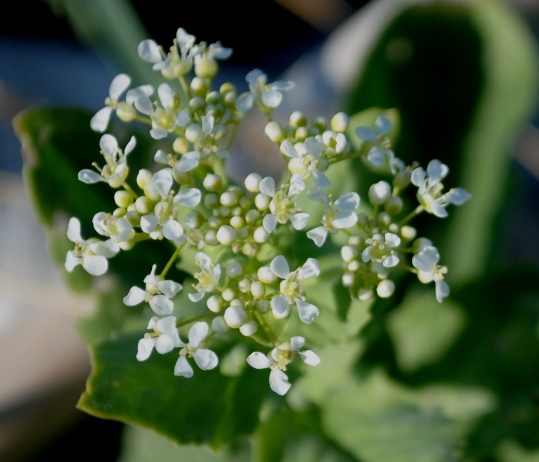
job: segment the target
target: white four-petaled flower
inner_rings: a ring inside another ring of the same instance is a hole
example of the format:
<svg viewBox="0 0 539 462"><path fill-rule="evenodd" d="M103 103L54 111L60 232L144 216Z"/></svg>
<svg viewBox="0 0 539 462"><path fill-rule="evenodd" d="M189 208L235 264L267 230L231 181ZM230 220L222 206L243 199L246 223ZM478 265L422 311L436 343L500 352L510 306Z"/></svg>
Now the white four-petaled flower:
<svg viewBox="0 0 539 462"><path fill-rule="evenodd" d="M288 263L284 256L280 255L273 259L270 265L270 270L278 277L282 279L279 289L279 294L273 296L270 303L273 315L277 319L285 318L289 315L292 306L297 306L300 319L304 322L310 324L319 314L319 309L315 306L305 300L305 294L302 281L306 279L318 276L320 272L318 262L312 258L308 258L304 264L294 271L290 271Z"/></svg>
<svg viewBox="0 0 539 462"><path fill-rule="evenodd" d="M67 234L68 239L75 244L75 248L66 254L65 267L68 272L72 272L76 265L80 265L90 274L97 276L104 274L108 268L108 259L114 256L119 252L120 248L118 244L110 239L103 241L96 238L83 239L81 235L81 224L78 218L73 217L68 221Z"/></svg>
<svg viewBox="0 0 539 462"><path fill-rule="evenodd" d="M308 195L311 200L321 202L324 209L324 214L322 218L322 226L317 227L307 232L307 236L319 247L323 245L327 237L328 233L335 233L341 229L347 229L353 226L357 223L358 218L355 210L359 207L360 199L359 195L354 192L348 193L341 196L333 202L321 188L313 188Z"/></svg>
<svg viewBox="0 0 539 462"><path fill-rule="evenodd" d="M435 284L436 297L437 301L441 303L443 299L449 295L450 291L449 286L443 278L448 269L444 266L440 266L437 264L440 258L440 254L434 246L426 245L421 247L419 251L412 259L413 266L418 270L418 279L423 283L428 283L434 280Z"/></svg>
<svg viewBox="0 0 539 462"><path fill-rule="evenodd" d="M184 347L180 350L180 355L175 365L174 372L175 376L182 376L188 378L193 377L193 370L186 357L192 357L197 365L202 370L210 370L214 368L218 365L218 356L212 351L203 347L203 340L207 337L209 329L208 324L204 322L196 322L191 327L188 334L189 343L181 345Z"/></svg>
<svg viewBox="0 0 539 462"><path fill-rule="evenodd" d="M278 223L285 224L290 221L295 230L299 230L304 228L307 222L309 215L301 211L295 202L297 195L301 193L305 187L303 179L300 174L293 174L291 178L288 186L284 185L277 191L275 189L275 183L272 177L267 177L261 180L259 184L259 188L261 193L272 198L269 206L270 212L263 218L263 226L266 231L271 234L275 229Z"/></svg>
<svg viewBox="0 0 539 462"><path fill-rule="evenodd" d="M285 372L289 363L291 363L298 353L302 361L311 366L317 366L320 362L320 358L311 350L299 351L305 344L305 339L300 336L295 336L288 342L284 342L275 347L266 355L260 352L254 352L249 355L246 360L250 366L256 369L270 369L270 375L269 379L270 387L274 392L282 396L287 393L291 385Z"/></svg>
<svg viewBox="0 0 539 462"><path fill-rule="evenodd" d="M160 275L155 275L156 265L153 265L150 274L145 277L144 281L146 285L145 290L135 286L131 288L128 294L123 300L127 306L134 306L139 304L144 301L148 303L154 312L159 315L168 315L172 313L173 309L173 302L170 300L182 289L182 285L172 280L164 280Z"/></svg>
<svg viewBox="0 0 539 462"><path fill-rule="evenodd" d="M443 195L442 192L444 187L441 182L448 174L449 168L438 160L434 159L429 162L426 172L423 168L419 167L412 172L411 181L414 185L418 187L417 196L420 203L427 212L442 218L448 215L446 208L448 204L461 205L471 198L471 195L465 190L461 188L453 188Z"/></svg>
<svg viewBox="0 0 539 462"><path fill-rule="evenodd" d="M150 319L147 329L153 329L157 337L146 334L143 338L139 340L136 357L138 361L143 361L149 358L150 355L154 348L161 354L165 354L177 347L184 346L180 339L178 330L176 326L176 318L173 316L168 316L160 319L155 316Z"/></svg>

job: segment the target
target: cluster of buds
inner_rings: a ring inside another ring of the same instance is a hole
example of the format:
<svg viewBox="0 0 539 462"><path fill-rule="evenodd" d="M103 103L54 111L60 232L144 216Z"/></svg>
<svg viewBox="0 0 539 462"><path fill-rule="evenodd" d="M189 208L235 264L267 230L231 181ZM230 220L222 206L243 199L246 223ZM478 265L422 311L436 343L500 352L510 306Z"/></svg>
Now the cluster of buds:
<svg viewBox="0 0 539 462"><path fill-rule="evenodd" d="M471 196L460 187L444 192L442 181L449 171L445 165L433 159L424 171L419 165L407 165L395 156L391 146L389 118L380 116L372 128L363 126L349 133L349 116L341 111L328 120L320 115L309 121L299 110L292 113L285 124L272 119L275 110L294 83L286 81L267 82L267 76L257 68L246 75L248 90L240 94L233 83L224 83L217 89L211 87L221 60L229 57L232 51L219 44L196 43L195 37L180 28L168 52L152 40L141 41L138 49L141 59L152 64L165 80L155 90L150 84L132 88L130 76L122 73L113 79L105 105L91 120L91 129L103 133L99 146L106 164L79 171L79 179L87 184L106 182L113 188L116 210L98 212L93 219L94 230L105 239L80 237L81 222L74 216L69 222L67 234L76 247L67 254L65 268L71 272L78 264L95 277L106 273L109 259L121 251L130 251L143 240L165 240L170 243L171 257L164 269L153 266L141 285L132 287L123 302L129 306L145 304L152 310L146 333L139 342L136 356L139 361L147 360L155 349L160 355L178 351L174 375L192 377L191 357L201 370L211 370L219 364L218 356L208 347L215 336L236 331L238 336L268 350L264 353L254 350L245 360L256 369L270 368L270 389L283 396L290 387L285 370L296 357L314 367L321 359L311 350L304 350L305 337L279 338L274 325L296 315L308 325L317 319L320 308L311 303L303 281L324 276L315 258L296 263L288 256L284 236L301 231L319 248L338 235L346 236L347 244L341 247L343 288L360 300L391 296L396 285L390 277L394 271L412 271L423 284L434 281L438 302L450 293L444 277L448 269L438 264L441 255L428 238L419 237L409 222L422 211L440 217L446 216L448 204L461 205ZM281 182L251 172L240 185L227 178L225 166L236 129L250 110L258 110L268 118L265 133L288 163ZM369 188L367 206L360 207L360 194L352 191L333 198L328 171L333 164L359 157L376 167L386 166L394 181L380 181ZM153 154L154 170L142 169L130 177L127 159L136 149L136 137L132 137L123 150L114 136L106 132L113 114L121 121L146 125L152 138L159 141L160 148ZM188 288L166 276L171 266L192 257L194 283ZM185 289L191 302L208 308L201 315L186 317L174 298ZM417 203L410 208L400 193L407 187L417 187ZM321 219L314 227L309 224L313 209L321 212ZM187 341L182 340L183 328L189 326ZM299 207L299 199L305 198L310 206Z"/></svg>

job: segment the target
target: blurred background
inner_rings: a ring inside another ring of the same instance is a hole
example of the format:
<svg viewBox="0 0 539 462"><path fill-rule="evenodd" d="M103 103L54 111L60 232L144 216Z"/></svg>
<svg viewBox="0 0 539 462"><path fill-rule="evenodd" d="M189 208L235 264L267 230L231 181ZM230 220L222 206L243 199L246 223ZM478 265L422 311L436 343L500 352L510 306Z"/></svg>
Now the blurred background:
<svg viewBox="0 0 539 462"><path fill-rule="evenodd" d="M327 116L346 107L342 98L351 92L361 57L376 38L376 26L383 23L384 8L391 2L374 2L355 0L260 0L255 3L229 2L183 2L131 0L97 1L28 0L11 4L9 18L6 14L0 25L0 460L36 461L71 455L72 446L88 432L99 436L100 444L84 449L90 459L92 450L103 461L116 461L120 450L122 424L94 419L74 408L90 371L88 355L74 328L74 319L89 310L88 301L67 292L63 286L60 273L48 259L45 233L34 218L22 180L23 160L20 143L13 131L12 118L23 109L42 104L74 106L96 111L102 107L112 78L119 72L128 72L137 80L149 75L148 66L122 57L124 47L135 48L140 40L150 37L167 48L179 27L209 43L218 41L235 51L230 59L222 63L221 79L233 82L241 89L246 89L245 74L256 67L266 72L270 81L287 78L298 84L281 110L284 114L298 107L310 115L321 114ZM500 257L514 261L539 262L539 112L537 108L516 135L511 150L510 167L520 186L519 193L505 213L506 234ZM247 123L236 143L236 159L229 166L234 176L256 169L277 176L283 166L281 159L266 148L263 140L252 138ZM525 23L537 43L539 35L539 3L534 0L512 0L507 2ZM433 88L444 79L444 70L433 66L429 73ZM111 36L121 41L116 48L109 47ZM370 14L371 21L358 22L361 14ZM460 85L466 88L467 78L464 72Z"/></svg>

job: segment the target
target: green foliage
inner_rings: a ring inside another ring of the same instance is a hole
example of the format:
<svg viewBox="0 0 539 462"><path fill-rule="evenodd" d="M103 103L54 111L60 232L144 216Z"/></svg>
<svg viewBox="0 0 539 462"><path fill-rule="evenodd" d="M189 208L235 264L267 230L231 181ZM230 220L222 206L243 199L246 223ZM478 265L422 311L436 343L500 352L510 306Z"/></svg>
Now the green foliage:
<svg viewBox="0 0 539 462"><path fill-rule="evenodd" d="M169 355L154 355L150 360L140 363L135 358L138 339L142 338L142 333L127 335L102 342L91 348L93 370L87 384L87 390L82 396L78 404L79 408L95 416L118 420L151 429L180 443L203 443L216 447L234 440L238 435L251 433L258 422L258 414L262 400L267 391L267 376L247 367L239 376L225 377L216 370L196 373L190 380L175 377L173 372L176 357Z"/></svg>

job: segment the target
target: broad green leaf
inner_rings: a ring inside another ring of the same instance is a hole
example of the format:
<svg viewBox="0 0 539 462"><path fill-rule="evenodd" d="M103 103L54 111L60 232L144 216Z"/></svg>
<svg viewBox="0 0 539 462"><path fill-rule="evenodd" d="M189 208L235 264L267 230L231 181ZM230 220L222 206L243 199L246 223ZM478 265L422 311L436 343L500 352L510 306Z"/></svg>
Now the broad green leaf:
<svg viewBox="0 0 539 462"><path fill-rule="evenodd" d="M286 462L310 462L314 460L324 462L351 462L358 461L353 456L326 436L321 429L319 410L313 406L300 411L296 411L289 409L276 411L260 425L253 438L253 462L271 462L275 461Z"/></svg>
<svg viewBox="0 0 539 462"><path fill-rule="evenodd" d="M248 439L243 439L233 444L224 445L216 451L205 445L179 445L173 441L154 432L143 428L126 425L123 432L121 456L117 462L146 462L150 460L158 460L162 462L175 462L179 461L192 462L250 462L250 445Z"/></svg>
<svg viewBox="0 0 539 462"><path fill-rule="evenodd" d="M253 431L258 422L258 414L262 400L269 392L267 372L247 368L237 377L224 377L218 370L202 371L193 363L194 375L191 379L175 376L173 372L177 354L160 355L154 352L148 360L141 362L136 361L137 342L143 335L139 333L112 339L91 347L92 371L87 383L87 389L78 403L79 408L97 417L117 420L152 430L174 441L184 444L207 444L214 448ZM217 350L219 356L224 352Z"/></svg>
<svg viewBox="0 0 539 462"><path fill-rule="evenodd" d="M384 374L376 373L359 382L345 385L331 393L322 402L322 427L330 437L353 454L360 460L366 462L409 462L445 462L462 460L459 455L460 441L457 425L435 408L425 409L413 404L415 398L414 393L401 388L387 379Z"/></svg>
<svg viewBox="0 0 539 462"><path fill-rule="evenodd" d="M101 166L104 160L100 153L99 142L101 135L90 130L90 120L93 114L83 109L44 106L28 109L18 114L14 120L14 128L22 146L23 163L23 178L36 216L46 230L51 252L55 262L63 272L70 287L75 290L98 290L94 280L79 266L70 274L63 270L66 252L74 247L66 236L67 222L73 215L81 220L82 238L99 237L91 225L94 214L101 211L112 213L115 209L114 190L105 183L86 184L78 180L78 172L82 169L91 168L94 162ZM146 241L138 244L137 256L132 252L121 252L109 261L109 270L106 277L114 277L128 290L132 285L141 284L143 279L150 272L153 262L163 269L174 249L169 243L161 241ZM110 133L115 134L121 147L125 146L132 135L136 137L137 145L129 157L128 163L130 170L127 182L136 185L135 177L140 168L147 167L155 151L154 142L149 136L133 130L127 131L111 124ZM180 281L184 277L174 269Z"/></svg>
<svg viewBox="0 0 539 462"><path fill-rule="evenodd" d="M78 216L84 226L83 231L88 229L87 223L91 223L93 215L98 211L113 210L115 206L110 187L104 183L88 185L78 180L77 175L82 168L92 168L92 162L100 161L99 146L100 135L89 129L92 114L85 110L70 108L41 107L26 110L18 114L14 120L14 129L21 143L24 163L23 168L23 177L37 216L44 226L52 229L59 214L66 221L72 216Z"/></svg>
<svg viewBox="0 0 539 462"><path fill-rule="evenodd" d="M395 345L395 349L399 366L404 372L411 372L426 364L435 363L444 352L452 345L465 323L465 315L461 307L448 298L442 304L438 303L432 290L410 290L401 304L387 316L387 320L389 333Z"/></svg>

